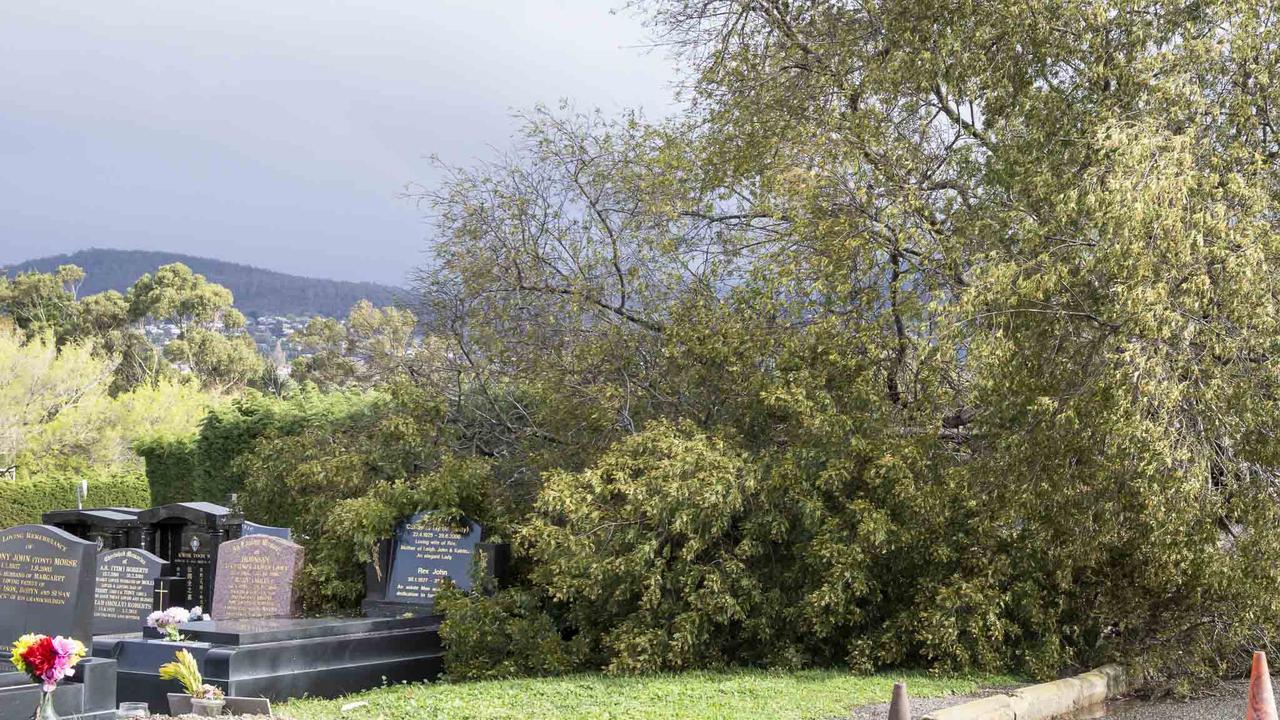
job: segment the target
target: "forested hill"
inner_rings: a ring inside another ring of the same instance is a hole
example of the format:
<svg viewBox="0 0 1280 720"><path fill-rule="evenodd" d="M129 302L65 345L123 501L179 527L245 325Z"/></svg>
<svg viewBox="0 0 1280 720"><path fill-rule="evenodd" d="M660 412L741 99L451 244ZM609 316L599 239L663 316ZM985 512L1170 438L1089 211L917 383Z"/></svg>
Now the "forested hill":
<svg viewBox="0 0 1280 720"><path fill-rule="evenodd" d="M214 259L166 252L101 249L90 249L68 254L57 255L25 261L0 268L6 274L11 276L23 271L49 272L64 264L75 264L85 271L86 277L80 291L81 296L112 289L123 292L141 276L169 263L181 262L211 281L229 288L233 293L236 307L248 315L322 315L336 317L345 316L349 308L360 299L366 299L379 306L391 305L405 292L399 288L368 282L354 282L302 277Z"/></svg>

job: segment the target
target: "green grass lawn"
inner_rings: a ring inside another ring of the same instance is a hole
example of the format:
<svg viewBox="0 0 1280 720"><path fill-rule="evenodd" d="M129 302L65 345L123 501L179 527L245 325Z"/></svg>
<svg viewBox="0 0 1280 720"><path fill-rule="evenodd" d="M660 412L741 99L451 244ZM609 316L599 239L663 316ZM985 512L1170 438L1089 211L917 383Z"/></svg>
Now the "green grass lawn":
<svg viewBox="0 0 1280 720"><path fill-rule="evenodd" d="M353 720L486 720L492 719L559 720L581 719L678 720L808 720L846 715L852 706L888 701L894 680L905 678L912 698L972 692L978 688L1013 684L1014 678L995 676L934 677L922 674L858 676L838 671L808 671L788 673L742 670L727 672L695 672L634 677L610 677L598 674L583 674L559 678L389 686L336 700L295 700L282 707L279 714L300 720L341 717L340 707L349 702L365 701L369 704L346 714Z"/></svg>

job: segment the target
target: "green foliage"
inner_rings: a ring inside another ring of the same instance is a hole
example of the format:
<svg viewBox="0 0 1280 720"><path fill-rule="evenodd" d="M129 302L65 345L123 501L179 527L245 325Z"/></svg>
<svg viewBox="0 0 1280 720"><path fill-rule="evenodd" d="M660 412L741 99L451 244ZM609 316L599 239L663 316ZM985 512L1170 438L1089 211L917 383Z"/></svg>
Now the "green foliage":
<svg viewBox="0 0 1280 720"><path fill-rule="evenodd" d="M49 339L37 338L24 343L15 332L0 333L0 466L16 466L18 477L76 472L132 472L142 468L131 447L136 440L158 432L189 433L214 400L192 386L163 382L112 396L108 393L114 363L97 354L89 342L72 342L57 350Z"/></svg>
<svg viewBox="0 0 1280 720"><path fill-rule="evenodd" d="M1112 658L1134 659L1175 689L1240 667L1248 648L1270 646L1280 623L1280 576L1264 558L1280 555L1277 335L1280 331L1279 138L1269 111L1280 99L1280 24L1251 2L1171 6L1158 3L741 3L734 0L636 0L687 70L687 113L664 124L542 110L529 114L514 152L476 169L450 169L441 188L427 194L440 228L420 289L453 346L436 388L449 399L463 439L494 454L503 483L545 484L522 537L562 629L584 633L616 671L720 662L918 664L945 669L1012 667L1042 676Z"/></svg>
<svg viewBox="0 0 1280 720"><path fill-rule="evenodd" d="M245 479L240 500L246 514L262 522L293 527L302 538L308 553L300 590L306 608L318 611L352 607L363 595L363 564L373 561L376 542L391 535L396 523L418 510L435 510L448 517L464 514L481 522L491 535L503 533L503 518L487 464L479 459L454 456L440 440L443 409L438 401L409 384L389 386L385 394L318 396L303 406L313 410L344 409L342 413L317 412L289 414L286 422L275 422L231 463L232 471ZM209 440L209 423L199 443ZM295 401L275 401L286 407Z"/></svg>
<svg viewBox="0 0 1280 720"><path fill-rule="evenodd" d="M200 500L196 484L198 466L196 448L196 437L192 435L154 435L140 439L134 446L134 450L144 459L145 473L151 496L155 505L162 505Z"/></svg>
<svg viewBox="0 0 1280 720"><path fill-rule="evenodd" d="M245 484L245 473L238 463L239 457L254 452L257 439L269 435L294 435L309 427L322 428L338 423L347 416L365 413L380 400L377 395L326 393L304 390L283 400L251 391L246 392L229 404L213 409L201 422L195 445L195 470L192 478L195 496L200 499L217 502L224 501L230 494L240 492Z"/></svg>
<svg viewBox="0 0 1280 720"><path fill-rule="evenodd" d="M85 277L83 271L76 266L63 264L51 273L21 272L14 278L0 277L0 313L13 319L18 329L23 331L28 340L50 335L58 335L77 320L76 290Z"/></svg>
<svg viewBox="0 0 1280 720"><path fill-rule="evenodd" d="M440 627L440 636L447 650L445 662L451 680L485 680L530 675L541 676L565 674L579 668L584 661L587 648L581 640L565 641L552 617L544 610L541 601L525 589L502 590L492 597L464 593L450 587L439 592L435 599L435 608L446 617Z"/></svg>
<svg viewBox="0 0 1280 720"><path fill-rule="evenodd" d="M76 507L76 488L81 480L89 480L87 507L127 507L144 508L152 506L146 478L139 472L108 472L84 471L58 474L27 475L17 480L0 479L0 526L5 527L28 523L39 523L43 512Z"/></svg>
<svg viewBox="0 0 1280 720"><path fill-rule="evenodd" d="M163 348L166 359L195 374L206 388L220 392L244 387L263 376L264 362L251 338L241 332L245 323L244 315L234 308L232 293L224 287L210 282L180 263L161 266L154 274L145 274L131 287L127 296L128 318L135 323L150 318L170 321L180 327L180 335Z"/></svg>
<svg viewBox="0 0 1280 720"><path fill-rule="evenodd" d="M332 318L313 318L302 331L290 337L306 354L293 361L291 377L299 383L312 383L324 390L346 387L368 387L404 376L412 365L421 365L427 359L426 344L416 335L417 319L411 311L391 307L378 308L363 299L352 307L344 323Z"/></svg>
<svg viewBox="0 0 1280 720"><path fill-rule="evenodd" d="M657 671L724 663L748 647L771 651L751 629L764 625L766 590L752 571L752 546L766 548L744 525L755 520L768 525L767 508L755 507L755 518L746 517L759 488L759 479L740 454L710 438L661 427L628 439L585 473L553 473L538 500L539 514L521 534L534 560L533 578L568 608L567 622L584 636L601 644L613 671Z"/></svg>

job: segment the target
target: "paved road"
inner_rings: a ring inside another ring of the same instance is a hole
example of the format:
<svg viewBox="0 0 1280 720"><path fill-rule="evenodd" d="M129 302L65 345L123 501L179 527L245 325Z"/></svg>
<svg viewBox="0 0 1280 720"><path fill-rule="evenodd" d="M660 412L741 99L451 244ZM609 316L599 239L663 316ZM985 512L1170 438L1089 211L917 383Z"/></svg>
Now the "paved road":
<svg viewBox="0 0 1280 720"><path fill-rule="evenodd" d="M1226 684L1209 696L1190 701L1157 701L1153 702L1127 701L1111 704L1105 708L1077 713L1069 720L1244 720L1248 683L1241 681ZM970 698L918 699L912 698L912 716L917 719L929 711L952 705ZM887 715L887 704L854 708L851 720L883 720ZM1280 677L1273 678L1273 684L1280 688Z"/></svg>
<svg viewBox="0 0 1280 720"><path fill-rule="evenodd" d="M1099 713L1078 714L1074 720L1083 720L1087 718L1104 718L1108 720L1244 720L1248 682L1232 682L1225 685L1210 696L1189 701L1167 701L1145 702L1133 701L1116 703Z"/></svg>

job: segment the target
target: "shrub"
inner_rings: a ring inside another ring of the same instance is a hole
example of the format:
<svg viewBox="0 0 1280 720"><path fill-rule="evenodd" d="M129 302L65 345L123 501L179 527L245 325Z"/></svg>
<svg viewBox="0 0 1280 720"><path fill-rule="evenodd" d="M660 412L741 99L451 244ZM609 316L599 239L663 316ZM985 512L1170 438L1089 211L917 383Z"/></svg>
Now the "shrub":
<svg viewBox="0 0 1280 720"><path fill-rule="evenodd" d="M569 641L563 639L554 621L533 593L525 589L502 590L492 597L464 593L450 586L437 594L435 608L445 616L440 629L440 635L446 649L445 664L449 677L455 680L501 679L523 675L547 676L567 673L582 666L587 649L582 637Z"/></svg>
<svg viewBox="0 0 1280 720"><path fill-rule="evenodd" d="M534 561L532 576L555 601L565 604L567 624L604 653L611 671L639 671L682 669L770 655L787 647L777 632L778 603L783 600L765 577L783 571L793 550L784 544L787 522L767 500L758 472L743 453L725 442L685 428L660 425L620 442L593 467L581 473L551 472L537 503L537 513L519 536Z"/></svg>
<svg viewBox="0 0 1280 720"><path fill-rule="evenodd" d="M240 501L246 514L258 521L292 527L307 550L307 565L302 574L300 592L306 610L325 611L352 608L363 594L363 564L371 560L376 541L389 537L398 521L419 510L430 509L452 516L465 514L481 522L490 536L503 532L503 516L493 491L488 464L478 459L453 456L440 441L443 406L419 390L402 384L366 398L353 410L340 414L314 413L275 427L254 442L230 471L246 479Z"/></svg>
<svg viewBox="0 0 1280 720"><path fill-rule="evenodd" d="M151 436L135 443L134 449L144 460L146 477L154 504L159 505L198 500L197 489L194 481L197 476L198 468L196 457L196 436Z"/></svg>
<svg viewBox="0 0 1280 720"><path fill-rule="evenodd" d="M83 478L89 481L86 507L150 507L151 500L146 480L140 472L119 474L71 474L28 477L18 480L0 480L0 527L8 527L20 524L39 523L43 512L76 507L76 486Z"/></svg>
<svg viewBox="0 0 1280 720"><path fill-rule="evenodd" d="M269 434L288 435L309 427L317 427L339 422L346 416L364 412L377 403L380 397L377 393L320 393L310 388L283 399L249 390L231 402L213 406L198 424L198 431L189 435L170 433L156 434L135 444L135 450L145 459L147 476L157 502L202 501L225 503L229 495L240 492L245 480L236 461L243 455L252 452L257 439Z"/></svg>

